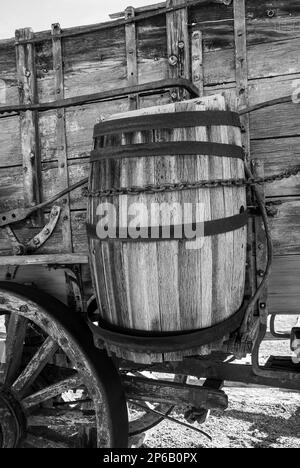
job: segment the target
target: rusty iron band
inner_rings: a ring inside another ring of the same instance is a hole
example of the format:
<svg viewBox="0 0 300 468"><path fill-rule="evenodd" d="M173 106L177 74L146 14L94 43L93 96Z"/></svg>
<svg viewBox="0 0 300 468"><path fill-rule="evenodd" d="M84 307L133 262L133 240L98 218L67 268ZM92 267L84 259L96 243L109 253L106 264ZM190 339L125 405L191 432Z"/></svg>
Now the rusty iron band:
<svg viewBox="0 0 300 468"><path fill-rule="evenodd" d="M187 237L185 231L188 229L183 229L183 225L179 225L163 226L140 228L141 233L144 236L134 239L129 237L127 228L116 227L116 237L108 237L104 239L100 239L97 235L96 226L88 223L87 226L87 234L89 238L105 242L115 241L128 242L145 242L164 241L185 240L192 241L196 239L197 233L203 229L203 237L208 237L231 232L243 228L248 223L248 212L244 210L244 212L234 216L215 220L208 221L201 223L193 223L184 227L189 227L188 232L193 233L193 237ZM164 237L164 233L168 232L168 238Z"/></svg>
<svg viewBox="0 0 300 468"><path fill-rule="evenodd" d="M161 142L141 144L137 144L102 148L96 149L91 152L91 162L96 162L102 160L121 159L141 157L162 156L166 156L203 155L219 157L225 157L244 160L244 152L242 147L235 145L219 143L195 141L179 141L177 142Z"/></svg>
<svg viewBox="0 0 300 468"><path fill-rule="evenodd" d="M96 340L104 342L102 344L114 345L126 350L144 353L164 353L180 351L184 351L209 344L225 337L239 328L243 320L248 304L245 300L240 309L229 318L220 323L208 328L197 330L180 332L180 333L142 331L122 328L108 323L101 320L98 326L89 321L89 326Z"/></svg>
<svg viewBox="0 0 300 468"><path fill-rule="evenodd" d="M202 126L226 126L241 127L240 118L238 113L227 111L188 111L183 112L143 115L111 120L102 122L96 125L94 129L94 138L119 133L125 133L151 130L164 129L184 128Z"/></svg>

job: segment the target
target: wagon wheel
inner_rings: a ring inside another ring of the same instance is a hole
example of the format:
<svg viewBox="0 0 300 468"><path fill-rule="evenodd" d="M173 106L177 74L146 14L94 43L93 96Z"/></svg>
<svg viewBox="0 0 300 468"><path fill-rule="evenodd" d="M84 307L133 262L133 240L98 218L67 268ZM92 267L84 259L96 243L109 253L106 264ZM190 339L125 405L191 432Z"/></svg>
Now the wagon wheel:
<svg viewBox="0 0 300 468"><path fill-rule="evenodd" d="M136 437L153 429L157 426L164 421L164 418L149 412L137 411L133 404L128 404L129 422L129 435L131 439ZM88 313L90 320L96 322L99 315L99 311L96 298L95 296L92 296L88 302ZM173 411L174 405L160 404L155 405L155 410L167 416ZM176 382L183 383L187 381L187 377L179 375L174 375L174 381ZM142 373L132 371L131 374L136 375L140 375L144 378L146 376ZM150 378L155 378L153 373ZM121 369L119 371L128 374Z"/></svg>
<svg viewBox="0 0 300 468"><path fill-rule="evenodd" d="M2 321L6 318L5 348L3 363L0 368L0 379L2 383L0 387L0 447L7 448L35 445L41 436L48 441L60 441L66 446L82 446L82 435L88 426L93 429L95 445L99 447L128 447L128 414L119 374L106 354L93 346L92 337L86 323L59 301L35 289L13 283L0 283L0 310ZM75 401L83 395L93 402L93 412L87 416L82 413L78 414L78 405L69 403L66 397L68 391L78 392ZM58 352L63 353L70 366L60 369L56 367L57 381L46 384L52 366L48 364ZM27 343L29 334L39 335L39 345L32 351ZM60 429L52 428L49 422L51 418L60 423ZM72 415L68 424L66 417Z"/></svg>

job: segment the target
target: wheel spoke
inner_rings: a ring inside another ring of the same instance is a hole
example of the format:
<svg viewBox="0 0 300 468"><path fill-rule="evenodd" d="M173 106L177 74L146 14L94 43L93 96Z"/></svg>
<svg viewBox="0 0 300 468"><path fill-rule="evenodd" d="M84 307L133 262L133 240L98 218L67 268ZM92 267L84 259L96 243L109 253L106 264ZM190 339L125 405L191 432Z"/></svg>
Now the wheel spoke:
<svg viewBox="0 0 300 468"><path fill-rule="evenodd" d="M27 390L32 384L36 379L41 372L58 349L57 343L53 341L49 336L38 350L21 374L13 385L13 390L18 393L20 397L23 397Z"/></svg>
<svg viewBox="0 0 300 468"><path fill-rule="evenodd" d="M39 405L44 402L60 395L70 389L75 389L81 386L83 382L80 376L76 374L76 376L63 380L57 383L47 387L34 394L29 396L22 400L23 405L27 410Z"/></svg>
<svg viewBox="0 0 300 468"><path fill-rule="evenodd" d="M10 316L7 331L5 347L5 359L4 380L5 384L10 385L13 383L19 371L21 363L26 332L27 319L17 314L13 313Z"/></svg>

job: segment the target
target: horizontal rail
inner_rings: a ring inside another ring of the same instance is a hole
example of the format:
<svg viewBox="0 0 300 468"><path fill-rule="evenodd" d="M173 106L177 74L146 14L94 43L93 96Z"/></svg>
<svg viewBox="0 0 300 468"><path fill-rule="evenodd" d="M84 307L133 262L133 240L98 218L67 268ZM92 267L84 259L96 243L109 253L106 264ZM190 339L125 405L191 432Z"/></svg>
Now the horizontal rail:
<svg viewBox="0 0 300 468"><path fill-rule="evenodd" d="M88 255L82 254L51 254L45 255L42 254L38 255L11 256L0 256L0 266L17 266L40 265L67 265L88 264Z"/></svg>
<svg viewBox="0 0 300 468"><path fill-rule="evenodd" d="M185 79L167 79L133 86L125 87L107 91L74 97L51 102L26 105L4 106L0 106L0 114L12 114L17 115L22 112L31 111L36 111L43 112L58 109L65 109L67 108L107 101L121 99L133 94L154 94L159 91L163 91L172 88L182 88L189 92L194 97L199 97L199 92L197 87L193 85L193 83ZM2 115L2 118L6 118L10 115Z"/></svg>
<svg viewBox="0 0 300 468"><path fill-rule="evenodd" d="M171 7L166 8L166 3L157 5L157 7L144 12L128 19L122 18L116 20L83 27L66 30L56 36L56 38L65 38L78 37L78 36L116 27L125 25L129 23L135 23L161 15L177 11L182 9L199 5L208 5L212 3L221 3L228 5L232 2L229 0L186 0L185 3ZM50 31L48 36L35 37L27 40L20 40L16 42L16 45L32 43L30 44L41 43L41 42L52 39Z"/></svg>

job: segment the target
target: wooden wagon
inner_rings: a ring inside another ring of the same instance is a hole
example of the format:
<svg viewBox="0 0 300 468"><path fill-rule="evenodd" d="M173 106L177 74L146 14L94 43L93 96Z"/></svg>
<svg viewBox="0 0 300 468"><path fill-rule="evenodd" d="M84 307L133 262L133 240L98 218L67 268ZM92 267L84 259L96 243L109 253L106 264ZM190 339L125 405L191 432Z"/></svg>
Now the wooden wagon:
<svg viewBox="0 0 300 468"><path fill-rule="evenodd" d="M280 0L169 0L165 3L136 9L129 7L125 12L113 15L110 22L68 29L53 24L51 31L35 33L29 28L17 30L15 38L0 41L0 139L1 143L0 160L0 252L0 362L0 446L38 445L37 436L75 446L124 447L169 416L175 405L185 406L187 422L204 421L210 409L227 409L227 397L222 388L224 380L300 391L299 344L299 328L282 332L275 331L276 315L298 315L300 260L299 226L300 212L298 167L299 119L298 101L300 77L299 46L300 14L297 2ZM84 191L89 171L94 125L113 114L222 93L231 103L236 96L242 123L243 144L249 169L247 176L249 213L245 297L248 301L248 314L239 328L211 347L209 352L196 354L179 361L164 358L138 363L107 353L102 335L96 331L100 313L90 277L86 223L87 198ZM277 338L290 340L295 357L272 357L262 366L259 360L260 345L266 335L269 315L272 334ZM50 419L61 418L64 427L56 437L49 429ZM268 185L255 185L253 178L270 177ZM204 379L203 385L189 385L188 376ZM252 365L234 362L252 354ZM271 236L274 244L274 260L271 272Z"/></svg>

